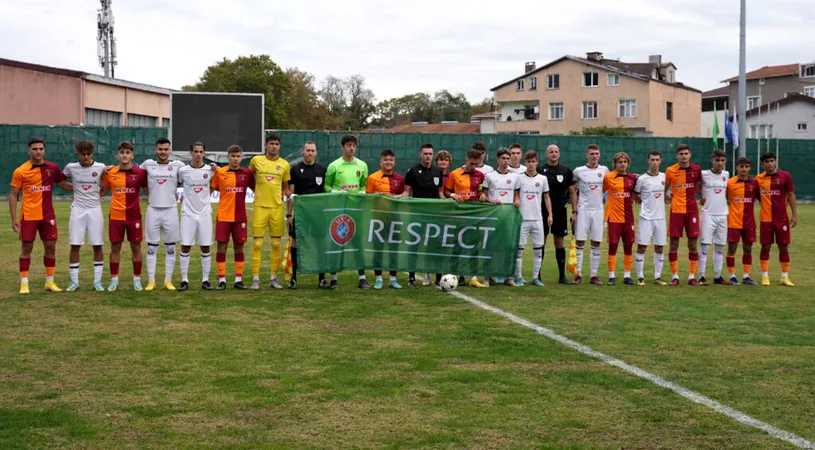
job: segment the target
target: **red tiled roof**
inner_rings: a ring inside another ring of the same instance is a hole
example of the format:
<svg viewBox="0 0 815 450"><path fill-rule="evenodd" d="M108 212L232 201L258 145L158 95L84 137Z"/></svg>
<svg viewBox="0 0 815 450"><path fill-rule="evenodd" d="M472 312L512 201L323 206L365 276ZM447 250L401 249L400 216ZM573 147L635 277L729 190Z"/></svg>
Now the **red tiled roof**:
<svg viewBox="0 0 815 450"><path fill-rule="evenodd" d="M493 118L500 113L496 112L486 112L480 114L472 115L471 117L475 119L478 118Z"/></svg>
<svg viewBox="0 0 815 450"><path fill-rule="evenodd" d="M746 111L746 117L750 117L759 113L759 108L762 113L768 113L775 109L788 104L801 101L815 105L815 98L801 94L793 93L786 96L788 97Z"/></svg>
<svg viewBox="0 0 815 450"><path fill-rule="evenodd" d="M453 125L431 124L422 126L404 125L382 130L365 130L370 132L391 133L446 133L469 134L480 134L480 124L462 123Z"/></svg>
<svg viewBox="0 0 815 450"><path fill-rule="evenodd" d="M702 98L708 98L729 97L729 86L724 86L719 88L707 91L702 93Z"/></svg>
<svg viewBox="0 0 815 450"><path fill-rule="evenodd" d="M759 69L752 71L746 73L746 79L749 80L755 79L777 77L793 75L797 74L799 69L799 63L771 66L765 66ZM736 76L723 81L726 82L738 82L738 76Z"/></svg>

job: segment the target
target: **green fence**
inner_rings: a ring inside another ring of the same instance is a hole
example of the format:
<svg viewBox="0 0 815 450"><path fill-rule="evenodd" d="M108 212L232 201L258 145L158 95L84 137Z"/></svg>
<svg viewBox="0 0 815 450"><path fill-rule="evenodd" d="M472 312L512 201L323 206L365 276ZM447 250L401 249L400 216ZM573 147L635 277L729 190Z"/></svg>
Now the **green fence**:
<svg viewBox="0 0 815 450"><path fill-rule="evenodd" d="M585 148L593 142L601 147L601 163L610 166L613 153L624 151L630 155L633 161L632 172L639 173L646 170L647 153L651 150L660 150L664 156L663 169L673 163L676 146L682 143L688 144L693 152L693 160L705 167L709 167L709 159L713 148L711 140L706 138L660 138L506 135L398 133L358 133L359 140L357 156L368 163L372 174L378 167L379 154L383 148L392 148L397 155L397 171L403 173L417 161L417 154L421 144L428 142L437 150L445 149L452 153L455 164L463 163L466 152L475 140L484 140L489 150L487 162L494 165L495 151L517 141L526 149L535 149L542 153L549 144L557 144L561 150L561 163L574 168L585 163ZM0 147L5 153L5 164L0 165L4 180L10 180L13 170L27 159L26 144L29 136L41 136L46 142L46 158L61 166L74 159L73 145L77 140L88 139L96 143L98 154L97 159L106 163L115 163L115 148L120 141L130 141L136 146L136 162L152 154L155 140L166 135L166 128L122 128L22 126L0 125ZM790 172L794 178L799 199L815 200L815 140L772 140L768 149L774 153L778 145L779 164L781 168ZM315 141L318 147L318 160L326 165L341 155L340 142L344 132L306 131L276 131L282 138L281 156L293 162L300 158L300 149L305 141ZM748 156L754 164L754 175L758 167L759 142L748 139ZM728 170L732 170L732 149L728 148ZM9 193L8 181L0 189L0 196ZM767 151L767 141L762 141L760 153ZM182 149L185 145L173 145Z"/></svg>

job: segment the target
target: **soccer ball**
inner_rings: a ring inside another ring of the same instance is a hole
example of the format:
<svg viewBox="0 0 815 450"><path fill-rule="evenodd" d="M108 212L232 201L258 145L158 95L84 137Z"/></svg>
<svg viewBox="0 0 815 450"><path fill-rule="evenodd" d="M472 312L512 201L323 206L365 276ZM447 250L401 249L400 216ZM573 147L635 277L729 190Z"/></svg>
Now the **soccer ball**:
<svg viewBox="0 0 815 450"><path fill-rule="evenodd" d="M440 282L440 286L443 291L448 292L452 291L456 289L458 284L458 276L451 274L446 274L441 278Z"/></svg>

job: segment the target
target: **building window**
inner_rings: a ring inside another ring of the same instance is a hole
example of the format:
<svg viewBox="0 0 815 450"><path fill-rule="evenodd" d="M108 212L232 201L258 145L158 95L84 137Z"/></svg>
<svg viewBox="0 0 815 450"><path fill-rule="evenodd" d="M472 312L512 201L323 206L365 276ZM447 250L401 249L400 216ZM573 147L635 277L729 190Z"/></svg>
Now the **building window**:
<svg viewBox="0 0 815 450"><path fill-rule="evenodd" d="M564 105L561 101L557 103L549 103L549 120L563 120L564 116Z"/></svg>
<svg viewBox="0 0 815 450"><path fill-rule="evenodd" d="M815 77L815 64L811 64L807 65L801 65L800 74L801 78Z"/></svg>
<svg viewBox="0 0 815 450"><path fill-rule="evenodd" d="M620 74L607 74L607 85L610 86L619 86L620 84Z"/></svg>
<svg viewBox="0 0 815 450"><path fill-rule="evenodd" d="M804 92L803 90L804 95L811 97L815 97L815 86L806 86L808 87L804 87Z"/></svg>
<svg viewBox="0 0 815 450"><path fill-rule="evenodd" d="M750 125L750 138L755 139L769 139L774 137L774 125L770 124L771 125Z"/></svg>
<svg viewBox="0 0 815 450"><path fill-rule="evenodd" d="M587 120L593 119L597 119L597 102L593 101L582 102L582 119Z"/></svg>
<svg viewBox="0 0 815 450"><path fill-rule="evenodd" d="M583 72L583 87L599 87L599 72Z"/></svg>
<svg viewBox="0 0 815 450"><path fill-rule="evenodd" d="M122 113L120 112L86 108L85 111L85 124L88 126L122 126Z"/></svg>
<svg viewBox="0 0 815 450"><path fill-rule="evenodd" d="M127 116L127 127L156 127L158 122L158 118L156 117L128 113Z"/></svg>
<svg viewBox="0 0 815 450"><path fill-rule="evenodd" d="M671 102L667 102L666 105L666 117L668 121L673 121L673 103Z"/></svg>
<svg viewBox="0 0 815 450"><path fill-rule="evenodd" d="M165 128L169 128L170 124L170 118L162 118L162 127Z"/></svg>
<svg viewBox="0 0 815 450"><path fill-rule="evenodd" d="M536 90L537 88L537 78L536 76L530 78L530 90Z"/></svg>
<svg viewBox="0 0 815 450"><path fill-rule="evenodd" d="M807 122L801 122L797 124L797 132L801 132L806 133L807 131Z"/></svg>
<svg viewBox="0 0 815 450"><path fill-rule="evenodd" d="M547 77L547 89L553 90L558 89L559 89L559 74L548 74Z"/></svg>
<svg viewBox="0 0 815 450"><path fill-rule="evenodd" d="M619 100L619 118L636 118L636 100Z"/></svg>
<svg viewBox="0 0 815 450"><path fill-rule="evenodd" d="M525 90L524 89L524 80L522 79L520 80L518 80L516 84L516 90L521 91Z"/></svg>
<svg viewBox="0 0 815 450"><path fill-rule="evenodd" d="M761 96L750 96L752 97L747 97L747 109L750 110L759 107L761 104Z"/></svg>

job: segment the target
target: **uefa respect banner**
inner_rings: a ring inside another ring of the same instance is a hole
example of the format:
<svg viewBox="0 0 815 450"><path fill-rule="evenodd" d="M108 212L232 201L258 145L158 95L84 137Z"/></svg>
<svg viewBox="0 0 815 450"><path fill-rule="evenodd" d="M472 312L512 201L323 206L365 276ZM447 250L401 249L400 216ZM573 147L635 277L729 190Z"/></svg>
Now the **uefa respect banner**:
<svg viewBox="0 0 815 450"><path fill-rule="evenodd" d="M296 231L298 267L300 273L340 272L344 270L371 269L436 273L450 273L460 275L513 276L522 218L518 209L511 205L495 205L478 202L457 203L449 200L395 198L379 195L356 195L340 193L295 196L294 213Z"/></svg>

